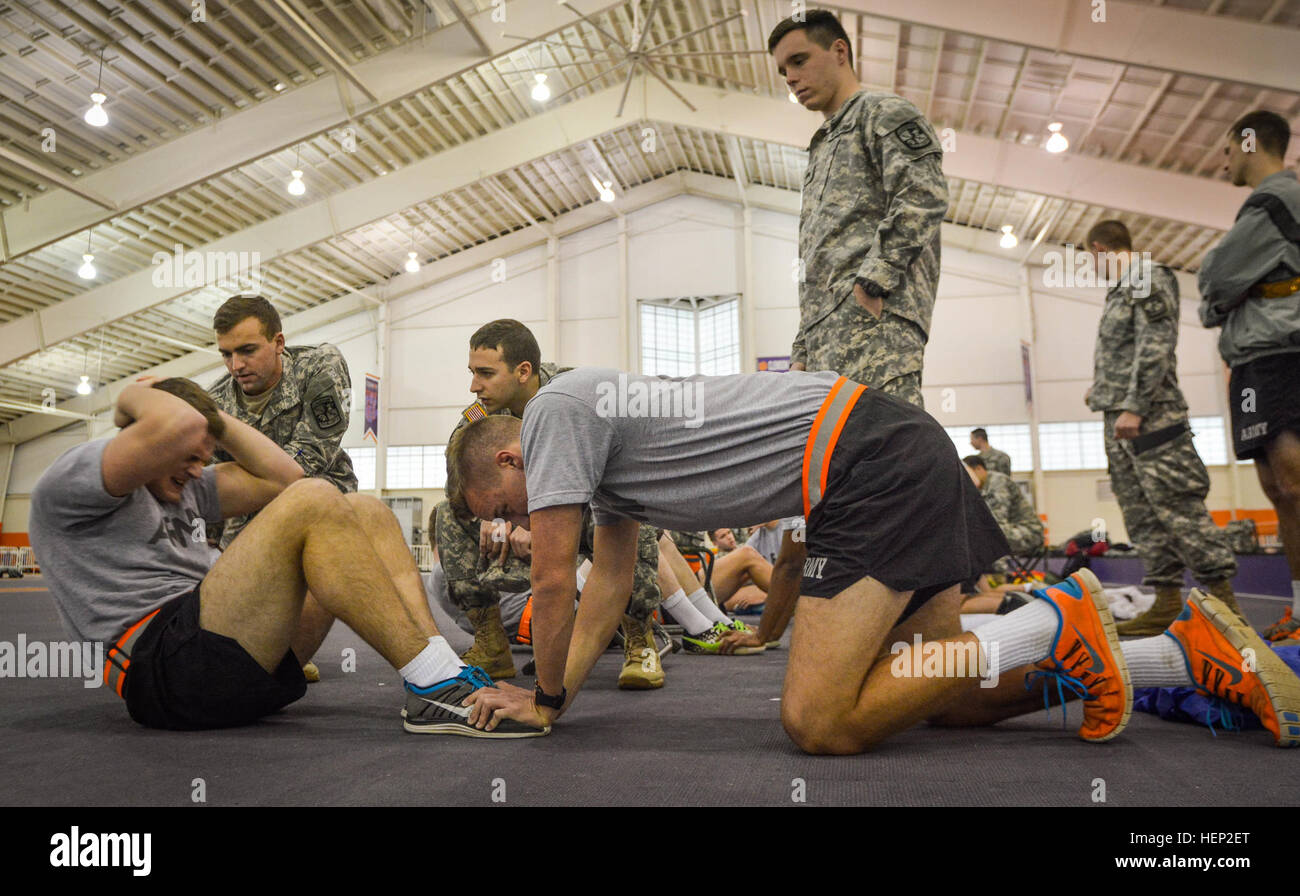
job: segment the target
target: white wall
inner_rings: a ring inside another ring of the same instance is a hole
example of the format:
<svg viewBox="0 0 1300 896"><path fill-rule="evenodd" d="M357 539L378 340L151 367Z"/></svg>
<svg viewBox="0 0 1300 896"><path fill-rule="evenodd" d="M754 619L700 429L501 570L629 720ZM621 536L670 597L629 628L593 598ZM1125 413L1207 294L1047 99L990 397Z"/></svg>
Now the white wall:
<svg viewBox="0 0 1300 896"><path fill-rule="evenodd" d="M444 444L460 412L472 399L466 367L469 335L481 324L503 316L522 320L536 332L545 359L571 366L596 365L636 368L637 299L737 293L744 289L742 218L736 205L682 195L627 216L627 339L620 338L619 223L611 220L560 239L557 258L558 306L554 332L547 318L547 250L545 244L505 257L500 283L489 263L389 302L391 338L385 391L389 445ZM1018 265L1012 260L946 247L924 378L927 407L946 426L1029 422L1021 374L1020 340L1029 334L1021 309ZM1100 419L1081 403L1091 378L1093 347L1103 291L1044 287L1042 269L1030 269L1029 282L1037 331L1037 401L1043 422ZM792 274L797 248L797 218L756 208L751 214L755 356L787 355L798 322L796 285ZM1202 329L1195 313L1197 297L1191 278L1180 278L1184 289L1178 372L1193 415L1222 415L1214 332ZM334 342L343 350L353 378L355 399L345 447L362 446L364 374L377 374L376 311L369 310L306 333L288 333L290 343ZM1117 506L1096 500L1096 481L1105 471L1047 473L1039 505L1056 537L1086 528L1100 515L1122 534ZM4 517L4 532L26 529L26 495L48 463L87 434L84 423L18 446ZM1241 508L1268 507L1250 466L1238 470ZM1227 469L1212 468L1211 509L1230 507ZM195 378L206 387L223 371L216 365ZM95 435L112 432L105 420ZM411 492L435 500L438 492Z"/></svg>

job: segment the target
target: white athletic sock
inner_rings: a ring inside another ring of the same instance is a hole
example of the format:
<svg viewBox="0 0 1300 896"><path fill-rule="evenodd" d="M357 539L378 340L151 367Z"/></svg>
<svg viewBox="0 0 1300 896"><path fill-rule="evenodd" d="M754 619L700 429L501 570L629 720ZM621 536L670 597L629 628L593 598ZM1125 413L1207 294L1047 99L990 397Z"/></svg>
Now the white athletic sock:
<svg viewBox="0 0 1300 896"><path fill-rule="evenodd" d="M1010 613L987 622L972 631L980 643L990 672L999 675L1018 667L1036 663L1047 658L1059 620L1058 612L1044 600L1034 599L1028 604Z"/></svg>
<svg viewBox="0 0 1300 896"><path fill-rule="evenodd" d="M1291 584L1293 593L1292 612L1294 616L1300 616L1300 580L1292 580Z"/></svg>
<svg viewBox="0 0 1300 896"><path fill-rule="evenodd" d="M696 609L682 588L678 588L670 597L664 599L661 606L691 635L697 635L707 631L713 627L713 623Z"/></svg>
<svg viewBox="0 0 1300 896"><path fill-rule="evenodd" d="M415 687L424 688L458 675L465 666L442 636L433 636L428 639L428 645L407 664L399 670L403 679Z"/></svg>
<svg viewBox="0 0 1300 896"><path fill-rule="evenodd" d="M1188 673L1186 658L1182 649L1174 638L1162 635L1122 643L1121 650L1129 670L1133 688L1152 687L1179 687L1196 685Z"/></svg>
<svg viewBox="0 0 1300 896"><path fill-rule="evenodd" d="M730 627L732 621L709 596L705 589L701 587L688 596L690 603L704 616L713 622L720 622Z"/></svg>

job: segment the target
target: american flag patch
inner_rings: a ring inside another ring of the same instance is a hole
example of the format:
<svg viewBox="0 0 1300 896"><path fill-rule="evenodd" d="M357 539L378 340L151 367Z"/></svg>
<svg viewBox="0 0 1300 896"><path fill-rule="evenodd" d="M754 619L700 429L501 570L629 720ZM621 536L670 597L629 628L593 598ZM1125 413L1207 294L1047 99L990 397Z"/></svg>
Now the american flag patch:
<svg viewBox="0 0 1300 896"><path fill-rule="evenodd" d="M463 417L469 422L473 422L477 420L483 419L488 415L483 405L479 402L476 402L462 412Z"/></svg>

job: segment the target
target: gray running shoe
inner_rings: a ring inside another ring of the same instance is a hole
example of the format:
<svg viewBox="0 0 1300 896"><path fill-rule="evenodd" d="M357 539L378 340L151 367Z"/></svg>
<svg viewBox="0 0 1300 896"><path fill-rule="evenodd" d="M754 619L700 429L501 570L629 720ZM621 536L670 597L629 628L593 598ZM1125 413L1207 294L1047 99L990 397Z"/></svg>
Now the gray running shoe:
<svg viewBox="0 0 1300 896"><path fill-rule="evenodd" d="M421 734L448 734L484 738L519 738L540 736L549 733L550 728L538 729L510 719L500 722L492 732L476 728L469 721L470 707L462 706L462 701L472 693L482 688L493 686L492 680L483 670L473 666L467 666L456 676L427 689L417 689L406 683L406 704L402 712L405 731Z"/></svg>

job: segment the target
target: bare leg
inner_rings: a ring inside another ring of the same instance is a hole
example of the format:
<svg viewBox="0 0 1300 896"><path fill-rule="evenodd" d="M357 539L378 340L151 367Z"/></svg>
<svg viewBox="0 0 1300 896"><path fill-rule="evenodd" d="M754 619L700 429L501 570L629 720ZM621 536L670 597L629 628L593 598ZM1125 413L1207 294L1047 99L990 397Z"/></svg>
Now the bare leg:
<svg viewBox="0 0 1300 896"><path fill-rule="evenodd" d="M961 607L961 612L969 614L989 614L996 613L1004 598L1001 593L984 593L974 595L966 598Z"/></svg>
<svg viewBox="0 0 1300 896"><path fill-rule="evenodd" d="M874 579L864 578L832 599L800 596L782 703L782 718L788 735L809 753L849 754L866 751L889 736L929 718L939 724L982 724L1031 711L1042 697L1024 693L1022 668L1006 674L997 689L978 688L978 641L972 634L959 632L957 612L962 597L957 586L937 595L902 625L891 628L911 594L892 591ZM910 636L921 633L923 659L938 647L938 676L914 675L916 646Z"/></svg>
<svg viewBox="0 0 1300 896"><path fill-rule="evenodd" d="M403 537L397 519L389 508L373 496L352 493L345 496L359 518L383 565L412 618L427 638L439 634L429 606L428 598L418 568Z"/></svg>
<svg viewBox="0 0 1300 896"><path fill-rule="evenodd" d="M715 561L712 582L715 595L719 601L725 601L744 585L751 583L766 593L770 588L771 564L751 547L744 546Z"/></svg>
<svg viewBox="0 0 1300 896"><path fill-rule="evenodd" d="M1264 457L1257 458L1255 464L1261 487L1276 509L1279 522L1279 536L1286 554L1292 580L1300 580L1300 436L1290 431L1283 431L1266 446Z"/></svg>
<svg viewBox="0 0 1300 896"><path fill-rule="evenodd" d="M665 596L670 595L679 587L689 595L702 586L701 580L691 568L689 564L681 554L676 545L667 534L660 536L659 542L661 561L661 566L665 561L668 563L672 578L675 582L675 586L666 591Z"/></svg>
<svg viewBox="0 0 1300 896"><path fill-rule="evenodd" d="M396 669L408 664L427 644L427 636L410 614L353 508L331 483L318 479L305 479L293 484L262 510L217 562L203 581L200 596L200 624L204 629L233 638L268 672L275 671L299 631L308 587L324 610L344 621Z"/></svg>
<svg viewBox="0 0 1300 896"><path fill-rule="evenodd" d="M996 688L977 687L971 692L963 692L927 720L932 725L948 727L963 727L987 725L1042 709L1044 705L1043 688L1047 685L1040 681L1027 690L1025 684L1026 676L1035 670L1033 666L1025 666L1000 674ZM923 643L941 638L953 638L961 635L959 614L952 609L961 599L958 587L936 596L890 634L888 642L913 643L914 634L921 633ZM1075 698L1067 692L1069 699Z"/></svg>
<svg viewBox="0 0 1300 896"><path fill-rule="evenodd" d="M305 596L300 622L291 644L295 657L304 664L310 661L319 649L335 620L334 615L325 610L309 591Z"/></svg>
<svg viewBox="0 0 1300 896"><path fill-rule="evenodd" d="M736 591L724 604L726 610L733 611L764 604L767 598L767 593L752 585L745 585Z"/></svg>

